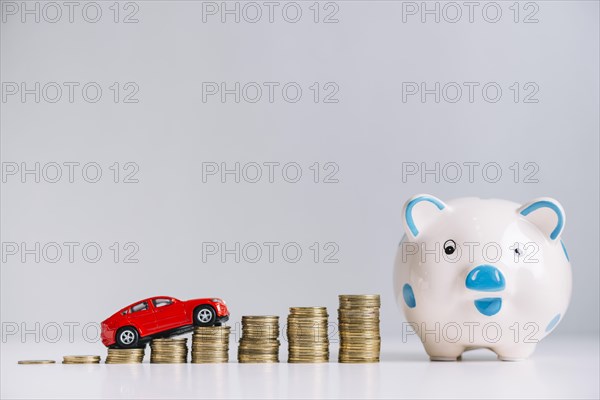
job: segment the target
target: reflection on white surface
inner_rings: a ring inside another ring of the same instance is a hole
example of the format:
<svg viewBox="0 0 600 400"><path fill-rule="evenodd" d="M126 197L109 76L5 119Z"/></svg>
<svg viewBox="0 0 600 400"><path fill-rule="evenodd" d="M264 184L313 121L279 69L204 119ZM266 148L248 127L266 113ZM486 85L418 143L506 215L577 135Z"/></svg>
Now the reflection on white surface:
<svg viewBox="0 0 600 400"><path fill-rule="evenodd" d="M531 359L523 362L499 362L493 353L486 351L466 352L461 362L429 362L419 343L405 343L383 340L382 362L377 364L340 364L336 362L337 345L332 346L331 362L324 364L239 364L235 362L224 364L150 364L146 361L143 365L64 365L60 363L63 354L83 354L105 349L87 343L63 344L28 344L12 343L2 344L1 398L391 398L439 397L486 398L528 397L547 398L599 398L598 338L590 336L580 337L557 337L546 338ZM16 365L19 359L51 358L58 362L53 365Z"/></svg>
<svg viewBox="0 0 600 400"><path fill-rule="evenodd" d="M121 365L115 364L114 373L110 374L103 374L103 378L101 382L101 396L105 398L114 398L118 397L125 398L133 398L141 395L135 392L137 386L145 387L139 383L149 381L149 371L136 365Z"/></svg>
<svg viewBox="0 0 600 400"><path fill-rule="evenodd" d="M239 391L236 396L249 398L262 397L274 398L280 390L281 380L279 365L273 364L237 364L235 370L235 381L232 381Z"/></svg>
<svg viewBox="0 0 600 400"><path fill-rule="evenodd" d="M330 369L328 364L322 364L288 364L288 368L286 368L288 386L285 389L284 397L323 398L328 396L326 389L331 379ZM297 388L298 392L291 390L291 388Z"/></svg>
<svg viewBox="0 0 600 400"><path fill-rule="evenodd" d="M337 386L340 390L339 395L332 394L333 397L352 398L377 398L381 396L381 386L379 381L381 378L381 364L339 364L336 370L337 380Z"/></svg>
<svg viewBox="0 0 600 400"><path fill-rule="evenodd" d="M228 364L191 364L191 368L189 369L188 380L184 386L189 389L191 393L202 393L210 390L216 398L222 398L227 396L227 387L233 383L228 380ZM211 388L206 388L207 381Z"/></svg>

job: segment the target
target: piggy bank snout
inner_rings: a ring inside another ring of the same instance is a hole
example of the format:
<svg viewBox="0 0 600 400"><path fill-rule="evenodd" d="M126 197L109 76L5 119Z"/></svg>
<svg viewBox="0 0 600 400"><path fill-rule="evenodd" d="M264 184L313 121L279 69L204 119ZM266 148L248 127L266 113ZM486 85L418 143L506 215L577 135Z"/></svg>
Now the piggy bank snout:
<svg viewBox="0 0 600 400"><path fill-rule="evenodd" d="M501 271L497 268L491 265L479 265L469 272L466 278L465 284L468 289L476 291L491 292L501 291L505 289L505 278Z"/></svg>

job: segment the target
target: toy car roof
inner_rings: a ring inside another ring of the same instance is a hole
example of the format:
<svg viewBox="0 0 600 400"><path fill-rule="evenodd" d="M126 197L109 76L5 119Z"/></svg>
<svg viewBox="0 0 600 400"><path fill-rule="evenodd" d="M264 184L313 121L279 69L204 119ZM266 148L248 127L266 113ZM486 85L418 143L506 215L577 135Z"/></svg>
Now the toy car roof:
<svg viewBox="0 0 600 400"><path fill-rule="evenodd" d="M121 312L132 307L133 306L142 302L148 302L152 300L165 298L178 300L179 301L178 299L172 296L153 296L153 297L142 299L139 300L132 303L127 306L124 307L117 312Z"/></svg>

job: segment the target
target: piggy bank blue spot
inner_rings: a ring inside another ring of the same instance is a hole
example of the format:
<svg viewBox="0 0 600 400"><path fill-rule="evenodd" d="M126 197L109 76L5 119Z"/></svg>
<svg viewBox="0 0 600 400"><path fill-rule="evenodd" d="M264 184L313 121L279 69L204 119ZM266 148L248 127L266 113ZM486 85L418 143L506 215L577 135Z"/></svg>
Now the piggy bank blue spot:
<svg viewBox="0 0 600 400"><path fill-rule="evenodd" d="M547 326L545 331L548 332L549 332L557 325L560 320L561 316L561 314L557 314L549 323Z"/></svg>
<svg viewBox="0 0 600 400"><path fill-rule="evenodd" d="M405 284L403 287L402 291L404 300L406 304L409 308L414 308L416 305L416 301L414 295L413 289L412 288L409 284Z"/></svg>
<svg viewBox="0 0 600 400"><path fill-rule="evenodd" d="M497 297L493 298L485 298L479 299L474 301L475 306L480 313L487 316L491 316L496 314L500 311L502 304L502 299Z"/></svg>

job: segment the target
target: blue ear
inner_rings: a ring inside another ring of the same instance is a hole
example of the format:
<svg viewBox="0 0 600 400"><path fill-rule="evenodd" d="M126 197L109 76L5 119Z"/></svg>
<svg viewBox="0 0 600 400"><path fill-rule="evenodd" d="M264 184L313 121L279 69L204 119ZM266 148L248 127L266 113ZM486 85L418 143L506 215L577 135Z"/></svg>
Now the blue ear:
<svg viewBox="0 0 600 400"><path fill-rule="evenodd" d="M407 233L410 233L415 239L418 235L419 231L415 223L415 217L413 214L413 208L418 204L422 202L428 202L434 204L438 210L443 210L446 206L441 200L435 197L430 195L425 194L423 195L417 195L408 200L405 205L403 214L405 226L407 229Z"/></svg>
<svg viewBox="0 0 600 400"><path fill-rule="evenodd" d="M565 222L565 214L564 210L558 201L550 198L538 198L524 205L518 210L521 215L526 216L532 215L528 219L553 240L556 240L561 234L564 228ZM541 209L548 209L552 211L552 213L535 213L536 211Z"/></svg>

